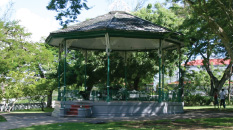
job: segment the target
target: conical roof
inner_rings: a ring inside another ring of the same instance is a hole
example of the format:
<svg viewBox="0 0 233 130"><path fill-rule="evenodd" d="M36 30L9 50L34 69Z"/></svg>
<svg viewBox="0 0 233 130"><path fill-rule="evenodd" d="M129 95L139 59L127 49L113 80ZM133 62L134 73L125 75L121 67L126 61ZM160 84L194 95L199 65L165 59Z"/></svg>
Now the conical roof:
<svg viewBox="0 0 233 130"><path fill-rule="evenodd" d="M167 48L176 47L177 45L182 46L182 42L178 40L181 34L172 32L172 31L166 28L152 23L125 12L121 11L113 11L103 15L99 16L95 18L87 20L78 24L62 29L52 32L50 34L46 40L47 43L51 45L56 46L65 41L69 44L69 47L73 48L77 48L93 50L97 50L106 49L105 38L105 34L108 34L110 38L110 46L112 50L125 50L123 51L132 50L151 50L159 48L159 41L162 40L162 48L166 49Z"/></svg>

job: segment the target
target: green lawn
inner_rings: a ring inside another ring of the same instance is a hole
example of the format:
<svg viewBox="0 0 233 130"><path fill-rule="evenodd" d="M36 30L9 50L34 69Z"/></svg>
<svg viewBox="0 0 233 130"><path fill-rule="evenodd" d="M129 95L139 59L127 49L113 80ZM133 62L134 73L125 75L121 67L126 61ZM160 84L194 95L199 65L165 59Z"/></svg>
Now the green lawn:
<svg viewBox="0 0 233 130"><path fill-rule="evenodd" d="M0 114L0 122L5 122L7 120L2 116Z"/></svg>
<svg viewBox="0 0 233 130"><path fill-rule="evenodd" d="M157 130L178 129L208 129L232 129L233 127L233 118L207 118L205 119L188 119L168 120L148 121L137 121L117 122L113 122L104 124L100 124L80 123L60 123L45 125L41 125L24 128L14 129L17 130L67 130L134 130L132 129L138 130L136 129L151 130L155 129Z"/></svg>
<svg viewBox="0 0 233 130"><path fill-rule="evenodd" d="M233 118L227 117L223 118L212 118L192 119L180 119L174 120L176 119L168 120L147 121L137 121L113 122L101 124L81 123L60 123L45 125L31 126L31 127L15 129L16 130L131 130L135 129L135 130L139 129L148 130L159 129L157 130L178 129L228 129L233 129ZM184 107L185 110L197 109L210 110L210 111L219 110L213 106L187 106L189 107ZM233 112L233 106L227 106L227 109L221 109L221 111ZM50 112L53 110L51 109L47 109L46 112ZM33 110L27 111L23 111L26 112L33 112Z"/></svg>
<svg viewBox="0 0 233 130"><path fill-rule="evenodd" d="M209 110L214 109L212 110L217 109L218 109L217 107L215 108L216 107L209 105L211 106L184 106L184 110L188 110L197 109L204 109ZM225 108L226 112L227 110L230 111L228 110L233 110L233 105L226 105L226 110ZM223 107L219 108L219 109L223 110L225 109Z"/></svg>

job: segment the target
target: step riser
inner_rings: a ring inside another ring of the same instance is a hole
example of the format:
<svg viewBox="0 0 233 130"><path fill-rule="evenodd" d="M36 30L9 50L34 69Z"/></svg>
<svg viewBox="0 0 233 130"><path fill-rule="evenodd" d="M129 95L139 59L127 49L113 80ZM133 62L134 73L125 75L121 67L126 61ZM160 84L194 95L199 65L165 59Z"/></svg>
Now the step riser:
<svg viewBox="0 0 233 130"><path fill-rule="evenodd" d="M91 106L83 105L71 105L71 107L69 111L67 111L67 115L70 116L77 116L78 114L78 108L85 108L89 109L90 107Z"/></svg>
<svg viewBox="0 0 233 130"><path fill-rule="evenodd" d="M78 112L67 112L67 115L78 115Z"/></svg>

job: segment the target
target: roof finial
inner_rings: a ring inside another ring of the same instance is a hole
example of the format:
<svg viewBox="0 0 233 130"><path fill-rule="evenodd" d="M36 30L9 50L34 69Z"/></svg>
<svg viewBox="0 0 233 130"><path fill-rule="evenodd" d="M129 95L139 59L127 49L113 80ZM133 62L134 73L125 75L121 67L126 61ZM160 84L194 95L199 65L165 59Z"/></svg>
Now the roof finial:
<svg viewBox="0 0 233 130"><path fill-rule="evenodd" d="M123 0L114 0L111 5L110 5L108 9L110 10L108 11L121 11L130 12L131 9L130 8L127 3Z"/></svg>

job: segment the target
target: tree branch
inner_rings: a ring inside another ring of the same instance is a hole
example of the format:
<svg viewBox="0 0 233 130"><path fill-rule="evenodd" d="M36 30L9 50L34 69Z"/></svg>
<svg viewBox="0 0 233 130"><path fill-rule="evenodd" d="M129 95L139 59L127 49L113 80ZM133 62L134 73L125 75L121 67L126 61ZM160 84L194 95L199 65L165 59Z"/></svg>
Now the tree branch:
<svg viewBox="0 0 233 130"><path fill-rule="evenodd" d="M200 54L201 54L203 58L206 63L207 64L203 63L203 65L205 68L211 79L213 79L214 83L215 81L219 81L218 80L213 74L209 67L209 59L208 59L203 55L204 54L200 52Z"/></svg>
<svg viewBox="0 0 233 130"><path fill-rule="evenodd" d="M230 44L230 40L228 36L224 30L212 17L208 15L204 15L203 12L205 12L202 8L198 8L194 6L195 3L190 0L184 0L188 3L189 3L192 8L202 17L206 20L207 20L208 24L209 24L211 29L217 34L222 41L227 51L227 52L231 58L232 59L233 59L233 55L232 46Z"/></svg>

